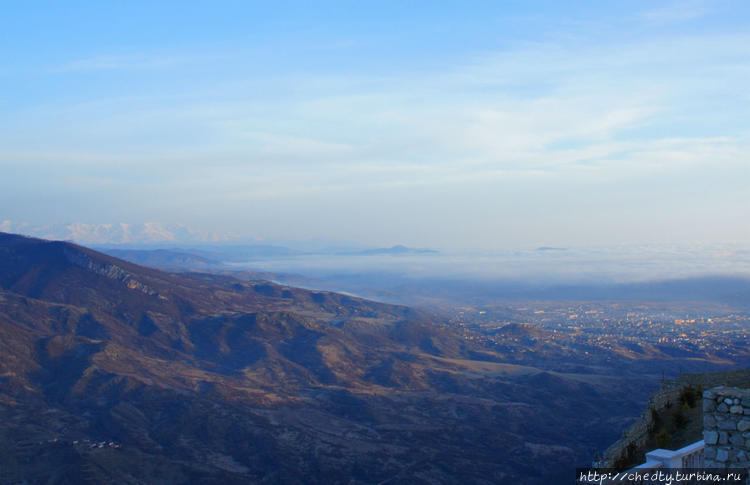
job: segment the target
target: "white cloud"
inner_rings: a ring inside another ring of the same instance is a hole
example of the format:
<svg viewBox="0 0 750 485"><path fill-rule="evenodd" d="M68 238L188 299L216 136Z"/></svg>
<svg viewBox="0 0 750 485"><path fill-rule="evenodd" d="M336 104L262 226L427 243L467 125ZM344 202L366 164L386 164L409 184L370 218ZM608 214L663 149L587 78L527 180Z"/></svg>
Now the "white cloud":
<svg viewBox="0 0 750 485"><path fill-rule="evenodd" d="M263 154L270 155L276 157L294 160L315 158L314 159L335 157L336 158L353 154L355 150L352 146L345 143L324 141L319 139L253 131L241 133L241 138L246 138Z"/></svg>
<svg viewBox="0 0 750 485"><path fill-rule="evenodd" d="M666 6L650 9L641 13L641 17L649 22L658 24L679 23L699 18L704 16L711 12L707 2L702 0L681 0L672 2Z"/></svg>

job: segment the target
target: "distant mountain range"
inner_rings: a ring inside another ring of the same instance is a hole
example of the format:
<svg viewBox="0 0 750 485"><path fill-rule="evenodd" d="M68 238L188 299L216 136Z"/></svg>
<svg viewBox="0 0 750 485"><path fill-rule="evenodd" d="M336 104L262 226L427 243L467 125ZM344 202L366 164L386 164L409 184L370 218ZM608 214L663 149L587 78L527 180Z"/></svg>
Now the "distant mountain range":
<svg viewBox="0 0 750 485"><path fill-rule="evenodd" d="M54 240L74 241L79 244L98 245L173 243L200 243L233 241L239 239L237 235L225 233L211 233L198 231L179 224L163 224L155 222L148 222L139 224L121 223L91 224L78 222L66 224L59 224L36 226L28 223L5 220L0 222L0 231L17 233Z"/></svg>
<svg viewBox="0 0 750 485"><path fill-rule="evenodd" d="M329 248L316 246L308 249L296 249L277 244L270 244L244 239L237 234L200 231L181 224L166 224L155 222L133 224L124 222L97 224L77 222L65 224L35 225L24 222L0 221L0 232L14 233L51 240L67 241L96 247L110 254L120 250L119 257L130 260L141 258L138 263L149 264L144 258L156 261L169 257L162 251L169 250L165 245L174 245L173 251L213 260L240 262L261 258L279 258L315 254L348 255L397 255L438 253L434 249L414 248L398 245L386 248L354 249L344 249L334 246ZM149 250L160 250L161 254L146 255Z"/></svg>
<svg viewBox="0 0 750 485"><path fill-rule="evenodd" d="M201 269L221 267L222 263L215 259L208 257L204 257L193 252L188 252L180 250L159 249L147 250L125 249L117 249L109 248L102 251L112 256L141 265L162 268L177 269L181 270L188 269Z"/></svg>
<svg viewBox="0 0 750 485"><path fill-rule="evenodd" d="M0 483L395 483L563 483L570 478L574 464L587 464L592 450L611 443L650 389L649 378L612 369L608 375L601 363L630 361L612 352L588 369L590 347L576 360L573 341L558 348L537 329L518 326L508 329L506 343L496 348L477 335L424 312L323 291L312 291L260 281L241 281L228 276L192 273L173 274L140 266L76 245L0 233ZM548 368L506 363L519 355L557 362L563 357L579 370L566 374L556 363ZM642 355L659 355L653 348Z"/></svg>
<svg viewBox="0 0 750 485"><path fill-rule="evenodd" d="M439 252L435 250L423 248L412 248L401 245L396 245L389 248L381 248L369 249L358 252L357 254L368 255L391 255L414 254L434 254Z"/></svg>

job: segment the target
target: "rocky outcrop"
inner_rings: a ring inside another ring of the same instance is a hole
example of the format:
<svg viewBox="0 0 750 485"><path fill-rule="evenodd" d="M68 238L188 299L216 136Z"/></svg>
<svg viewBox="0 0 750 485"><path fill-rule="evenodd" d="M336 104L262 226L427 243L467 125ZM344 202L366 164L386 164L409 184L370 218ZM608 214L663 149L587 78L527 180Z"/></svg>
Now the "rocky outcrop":
<svg viewBox="0 0 750 485"><path fill-rule="evenodd" d="M75 265L111 279L121 282L129 289L136 290L151 296L156 296L157 292L136 279L133 275L129 273L122 268L113 264L97 262L83 252L68 248L64 248L64 253L67 260Z"/></svg>

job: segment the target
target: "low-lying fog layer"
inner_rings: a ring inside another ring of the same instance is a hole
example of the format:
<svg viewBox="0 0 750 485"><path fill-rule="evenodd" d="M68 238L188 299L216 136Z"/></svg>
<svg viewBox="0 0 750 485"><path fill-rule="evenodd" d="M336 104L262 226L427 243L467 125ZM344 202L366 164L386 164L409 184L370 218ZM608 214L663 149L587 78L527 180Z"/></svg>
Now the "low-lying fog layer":
<svg viewBox="0 0 750 485"><path fill-rule="evenodd" d="M556 283L621 283L718 275L735 276L750 276L750 246L736 244L732 245L697 247L661 247L651 246L573 249L557 248L542 248L533 250L487 253L449 253L445 252L420 254L370 255L307 254L282 257L259 258L231 265L269 272L295 273L313 277L329 277L334 275L386 273L411 278L444 278L518 281Z"/></svg>

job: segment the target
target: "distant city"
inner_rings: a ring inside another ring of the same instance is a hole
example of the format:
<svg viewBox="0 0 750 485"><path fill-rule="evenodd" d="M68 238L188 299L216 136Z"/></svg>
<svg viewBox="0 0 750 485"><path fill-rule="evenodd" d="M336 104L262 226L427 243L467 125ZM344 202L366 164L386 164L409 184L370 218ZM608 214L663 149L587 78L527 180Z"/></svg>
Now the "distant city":
<svg viewBox="0 0 750 485"><path fill-rule="evenodd" d="M534 303L511 303L498 307L485 306L474 308L469 307L455 312L451 317L451 322L456 325L482 334L483 338L500 347L507 345L508 336L499 332L512 322L523 321L550 332L545 335L557 343L570 344L607 358L607 352L620 352L625 348L634 353L634 357L644 357L643 344L649 344L661 352L683 356L700 356L718 361L726 360L727 364L747 360L750 356L747 343L750 339L750 312L712 310L692 311L686 314L676 304L667 309L663 304L648 305L617 302L581 303L538 302ZM507 319L509 310L515 314L512 320Z"/></svg>

